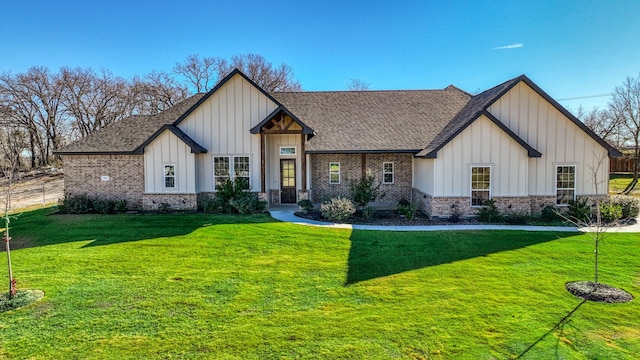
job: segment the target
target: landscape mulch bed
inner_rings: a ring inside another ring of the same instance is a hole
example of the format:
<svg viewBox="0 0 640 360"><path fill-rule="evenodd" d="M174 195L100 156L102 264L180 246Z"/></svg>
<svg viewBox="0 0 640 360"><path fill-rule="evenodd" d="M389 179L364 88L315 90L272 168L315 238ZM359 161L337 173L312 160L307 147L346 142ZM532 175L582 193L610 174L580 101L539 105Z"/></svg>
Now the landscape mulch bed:
<svg viewBox="0 0 640 360"><path fill-rule="evenodd" d="M611 286L605 284L588 281L575 281L566 283L565 286L568 291L575 296L589 301L611 303L622 303L632 301L634 297L629 293L621 289Z"/></svg>
<svg viewBox="0 0 640 360"><path fill-rule="evenodd" d="M430 218L418 211L411 220L401 215L396 211L390 210L377 210L373 219L365 219L359 211L346 221L344 223L360 225L404 226L442 225L449 225L453 224L464 225L482 224L474 218L461 218L457 222L447 219ZM331 222L322 216L319 211L312 211L308 213L298 212L293 215L306 219L318 221Z"/></svg>

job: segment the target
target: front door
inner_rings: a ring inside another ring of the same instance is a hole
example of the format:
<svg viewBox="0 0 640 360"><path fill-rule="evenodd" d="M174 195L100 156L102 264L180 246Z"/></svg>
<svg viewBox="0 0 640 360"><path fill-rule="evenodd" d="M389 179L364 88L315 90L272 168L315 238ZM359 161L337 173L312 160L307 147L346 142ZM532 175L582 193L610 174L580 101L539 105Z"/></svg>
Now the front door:
<svg viewBox="0 0 640 360"><path fill-rule="evenodd" d="M295 159L281 159L280 162L281 184L281 203L296 203L296 173L295 169L296 167L296 163Z"/></svg>

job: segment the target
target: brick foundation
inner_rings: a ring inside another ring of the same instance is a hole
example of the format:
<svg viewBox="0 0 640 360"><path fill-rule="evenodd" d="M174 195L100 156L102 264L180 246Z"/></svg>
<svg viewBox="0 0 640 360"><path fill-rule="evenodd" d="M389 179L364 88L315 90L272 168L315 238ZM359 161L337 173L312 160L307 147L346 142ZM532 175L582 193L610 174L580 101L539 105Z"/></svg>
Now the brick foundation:
<svg viewBox="0 0 640 360"><path fill-rule="evenodd" d="M143 194L142 198L143 210L148 211L157 211L163 203L168 204L170 210L197 210L197 194L172 194L160 193L158 194Z"/></svg>
<svg viewBox="0 0 640 360"><path fill-rule="evenodd" d="M86 194L90 197L95 198L114 200L126 200L129 209L142 209L142 196L144 192L143 155L62 155L65 170L64 175L65 194L72 195Z"/></svg>

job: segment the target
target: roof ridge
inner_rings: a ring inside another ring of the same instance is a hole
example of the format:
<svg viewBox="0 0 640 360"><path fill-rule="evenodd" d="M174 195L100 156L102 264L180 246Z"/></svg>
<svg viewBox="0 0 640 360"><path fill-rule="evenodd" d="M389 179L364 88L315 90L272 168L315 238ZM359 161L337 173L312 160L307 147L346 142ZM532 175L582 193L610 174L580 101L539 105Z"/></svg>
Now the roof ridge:
<svg viewBox="0 0 640 360"><path fill-rule="evenodd" d="M373 93L396 92L438 92L451 91L446 88L442 89L399 89L395 90L391 89L381 90L330 90L308 91L290 91L274 92L270 92L270 94L300 94L323 93ZM463 92L464 91L457 88L455 88Z"/></svg>

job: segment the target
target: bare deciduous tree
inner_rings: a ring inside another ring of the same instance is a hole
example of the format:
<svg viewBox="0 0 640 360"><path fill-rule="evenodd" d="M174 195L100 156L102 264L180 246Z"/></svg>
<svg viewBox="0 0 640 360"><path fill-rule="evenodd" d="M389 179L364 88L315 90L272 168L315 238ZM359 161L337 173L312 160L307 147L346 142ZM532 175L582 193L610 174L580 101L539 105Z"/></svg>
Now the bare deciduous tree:
<svg viewBox="0 0 640 360"><path fill-rule="evenodd" d="M635 162L633 174L633 182L637 183L640 163L640 73L637 78L627 77L625 81L622 85L615 88L609 105L609 112L612 117L621 124L634 148L634 154Z"/></svg>
<svg viewBox="0 0 640 360"><path fill-rule="evenodd" d="M100 73L96 73L91 69L71 68L61 68L61 77L64 84L63 97L63 104L70 119L74 137L83 137L105 126L131 115L135 106L135 102L129 83L124 79L114 76L109 72L103 69Z"/></svg>
<svg viewBox="0 0 640 360"><path fill-rule="evenodd" d="M183 76L196 92L204 92L210 90L216 82L217 77L220 71L220 66L226 67L226 62L224 59L211 57L200 57L199 55L191 54L183 62L175 64L173 71L176 75Z"/></svg>
<svg viewBox="0 0 640 360"><path fill-rule="evenodd" d="M267 61L263 56L255 54L246 54L242 55L236 55L232 56L230 64L223 60L219 64L219 80L228 74L235 68L239 69L260 87L269 92L292 91L298 91L302 90L301 84L294 77L293 69L288 65L284 64L274 67L272 63Z"/></svg>
<svg viewBox="0 0 640 360"><path fill-rule="evenodd" d="M614 146L620 147L624 145L626 138L624 135L624 131L622 131L619 119L611 115L607 109L603 109L595 108L590 111L585 111L581 106L577 112L577 118L579 119L590 129L597 135Z"/></svg>
<svg viewBox="0 0 640 360"><path fill-rule="evenodd" d="M133 82L133 94L135 101L135 112L139 114L155 114L175 105L188 97L188 90L186 86L181 85L172 77L168 74L163 72L153 72L142 78L136 77Z"/></svg>
<svg viewBox="0 0 640 360"><path fill-rule="evenodd" d="M358 91L369 90L370 84L367 82L361 79L357 78L352 78L348 84L347 85L347 90L352 91Z"/></svg>

